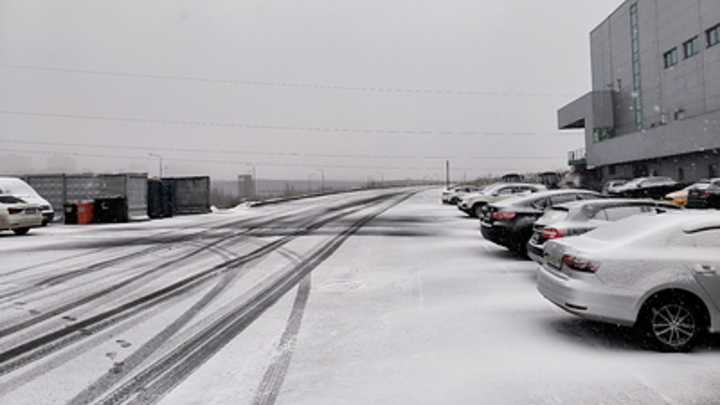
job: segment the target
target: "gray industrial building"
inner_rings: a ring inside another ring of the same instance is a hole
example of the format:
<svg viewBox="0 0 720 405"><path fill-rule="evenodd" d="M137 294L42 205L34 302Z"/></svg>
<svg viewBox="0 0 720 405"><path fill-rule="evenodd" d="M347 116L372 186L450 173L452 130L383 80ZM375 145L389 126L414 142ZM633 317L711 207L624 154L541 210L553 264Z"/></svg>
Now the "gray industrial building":
<svg viewBox="0 0 720 405"><path fill-rule="evenodd" d="M569 162L578 172L582 172L599 183L613 179L630 178L652 175L668 176L682 182L691 182L704 178L720 176L720 63L720 0L634 0L625 2L590 33L592 80L592 91L558 110L559 129L584 128L585 150L569 152Z"/></svg>

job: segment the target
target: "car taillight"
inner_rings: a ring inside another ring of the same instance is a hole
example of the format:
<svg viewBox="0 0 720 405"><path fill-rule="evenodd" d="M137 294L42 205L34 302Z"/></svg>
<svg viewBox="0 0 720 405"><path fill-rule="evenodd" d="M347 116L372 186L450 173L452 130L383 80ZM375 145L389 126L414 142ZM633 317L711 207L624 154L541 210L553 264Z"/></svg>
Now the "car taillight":
<svg viewBox="0 0 720 405"><path fill-rule="evenodd" d="M561 238L565 236L566 236L564 232L556 228L544 228L541 233L541 237L545 239L554 239Z"/></svg>
<svg viewBox="0 0 720 405"><path fill-rule="evenodd" d="M9 214L14 215L22 213L23 209L21 208L9 208L7 209Z"/></svg>
<svg viewBox="0 0 720 405"><path fill-rule="evenodd" d="M599 269L600 263L586 258L569 254L562 255L562 262L568 267L572 269L577 271L595 273Z"/></svg>
<svg viewBox="0 0 720 405"><path fill-rule="evenodd" d="M704 190L700 192L700 195L704 196L708 196L711 195L711 191L707 190Z"/></svg>
<svg viewBox="0 0 720 405"><path fill-rule="evenodd" d="M498 211L492 214L493 219L503 220L515 218L516 214L515 212Z"/></svg>

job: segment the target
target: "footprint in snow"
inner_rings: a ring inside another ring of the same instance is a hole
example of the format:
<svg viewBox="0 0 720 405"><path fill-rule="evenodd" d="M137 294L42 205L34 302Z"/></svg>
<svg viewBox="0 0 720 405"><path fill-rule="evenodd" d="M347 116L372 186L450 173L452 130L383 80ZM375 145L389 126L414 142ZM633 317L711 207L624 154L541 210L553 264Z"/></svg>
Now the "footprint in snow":
<svg viewBox="0 0 720 405"><path fill-rule="evenodd" d="M118 340L116 341L122 348L126 348L131 346L132 345L131 343L124 340Z"/></svg>

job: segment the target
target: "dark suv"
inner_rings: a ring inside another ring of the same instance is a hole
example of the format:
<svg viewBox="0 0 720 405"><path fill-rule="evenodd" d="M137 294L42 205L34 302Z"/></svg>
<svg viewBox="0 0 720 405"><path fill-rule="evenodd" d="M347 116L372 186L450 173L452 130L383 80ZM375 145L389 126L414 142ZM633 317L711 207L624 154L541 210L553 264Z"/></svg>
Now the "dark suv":
<svg viewBox="0 0 720 405"><path fill-rule="evenodd" d="M592 191L575 189L565 189L536 192L528 196L510 199L486 206L481 217L480 226L483 237L499 245L506 247L526 258L526 245L532 235L534 222L548 210L551 206L572 201L596 199L603 198L601 194Z"/></svg>

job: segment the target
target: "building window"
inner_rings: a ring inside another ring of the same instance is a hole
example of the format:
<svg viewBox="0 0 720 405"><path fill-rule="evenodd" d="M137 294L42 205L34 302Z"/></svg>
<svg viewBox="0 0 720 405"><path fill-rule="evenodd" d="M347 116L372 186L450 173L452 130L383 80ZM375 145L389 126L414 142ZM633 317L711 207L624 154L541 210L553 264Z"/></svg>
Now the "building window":
<svg viewBox="0 0 720 405"><path fill-rule="evenodd" d="M608 168L608 175L612 176L616 175L616 165L609 165Z"/></svg>
<svg viewBox="0 0 720 405"><path fill-rule="evenodd" d="M637 2L630 7L631 44L632 58L633 86L633 107L635 118L635 126L637 131L643 130L642 94L640 71L639 40L639 34L638 17Z"/></svg>
<svg viewBox="0 0 720 405"><path fill-rule="evenodd" d="M614 137L614 129L612 128L595 128L593 131L593 140L595 143L604 141L605 140L610 139Z"/></svg>
<svg viewBox="0 0 720 405"><path fill-rule="evenodd" d="M706 31L707 46L709 47L714 45L720 42L720 24L719 24L714 27Z"/></svg>
<svg viewBox="0 0 720 405"><path fill-rule="evenodd" d="M680 167L678 169L678 181L682 182L683 181L685 180L684 168Z"/></svg>
<svg viewBox="0 0 720 405"><path fill-rule="evenodd" d="M667 68L671 67L677 64L678 60L678 57L677 48L673 48L673 49L663 54L664 67Z"/></svg>
<svg viewBox="0 0 720 405"><path fill-rule="evenodd" d="M697 36L683 43L683 50L684 58L688 58L698 53L699 51L699 47L698 38Z"/></svg>

